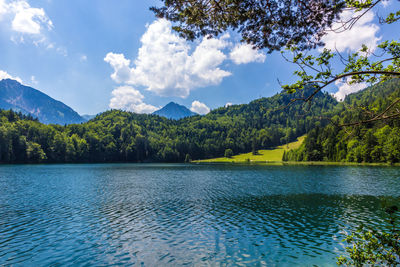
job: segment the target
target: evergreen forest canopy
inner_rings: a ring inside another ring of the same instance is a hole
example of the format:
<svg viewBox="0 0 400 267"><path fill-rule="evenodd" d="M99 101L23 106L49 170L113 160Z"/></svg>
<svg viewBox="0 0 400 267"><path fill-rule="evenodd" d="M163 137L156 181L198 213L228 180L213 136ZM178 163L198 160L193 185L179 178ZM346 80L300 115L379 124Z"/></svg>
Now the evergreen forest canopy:
<svg viewBox="0 0 400 267"><path fill-rule="evenodd" d="M372 86L360 92L353 94L347 96L344 102L336 106L336 109L331 112L332 123L324 127L318 126L310 131L301 147L284 154L283 160L288 161L323 161L346 162L386 162L393 163L400 162L400 120L397 115L400 108L400 79L394 79L381 84ZM371 119L371 113L378 114ZM355 124L351 122L358 122Z"/></svg>
<svg viewBox="0 0 400 267"><path fill-rule="evenodd" d="M299 136L303 135L318 126L324 127L328 122L319 120L321 115L327 115L337 106L337 101L326 93L319 93L310 107L304 107L300 102L287 106L295 96L300 98L300 94L289 95L283 92L272 97L258 99L248 104L238 105L217 109L204 116L194 116L176 121L155 115L138 114L116 110L107 111L86 123L63 126L55 125L45 125L34 119L12 111L0 111L0 163L33 163L40 162L53 163L76 162L179 162L224 156L225 149L231 149L236 154L253 150L270 148L293 141ZM312 93L307 90L301 93Z"/></svg>
<svg viewBox="0 0 400 267"><path fill-rule="evenodd" d="M348 96L344 102L337 102L330 94L319 92L309 106L301 102L291 102L293 98L304 97L314 92L312 88L294 94L281 93L269 98L262 98L246 104L217 109L204 116L195 116L176 121L155 115L138 114L116 110L107 111L86 123L63 126L42 124L34 118L11 111L0 111L0 163L43 163L118 162L179 162L224 156L226 150L231 149L234 154L245 153L260 149L266 149L291 142L301 135L308 134L303 145L298 149L284 154L284 160L297 161L338 161L361 162L400 162L400 119L392 118L346 127L341 126L347 122L361 121L368 117L370 111L380 113L388 108L394 100L400 97L400 80L392 80Z"/></svg>

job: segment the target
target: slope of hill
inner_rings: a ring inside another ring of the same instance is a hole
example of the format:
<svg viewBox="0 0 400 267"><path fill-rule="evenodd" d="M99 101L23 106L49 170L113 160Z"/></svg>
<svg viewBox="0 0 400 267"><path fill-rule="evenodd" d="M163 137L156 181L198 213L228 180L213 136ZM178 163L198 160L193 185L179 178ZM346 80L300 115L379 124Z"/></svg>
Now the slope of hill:
<svg viewBox="0 0 400 267"><path fill-rule="evenodd" d="M285 155L285 160L292 161L323 161L346 162L364 162L368 163L375 162L384 162L395 163L400 162L400 116L398 115L400 108L400 79L394 79L381 84L375 85L364 90L347 96L344 102L339 104L336 111L332 113L333 120L339 125L355 122L366 121L372 118L376 118L380 114L384 114L391 118L353 125L346 127L341 127L331 124L325 127L317 127L309 132L303 145L298 149L291 151Z"/></svg>
<svg viewBox="0 0 400 267"><path fill-rule="evenodd" d="M328 94L318 93L309 109L300 102L287 106L291 99L300 95L289 95L282 93L269 98L258 99L248 104L238 105L217 109L204 116L196 116L188 117L178 120L172 120L155 115L138 114L116 110L107 111L82 124L73 124L62 127L53 125L45 125L8 111L0 111L0 119L3 123L0 127L0 162L157 162L180 162L191 160L222 157L227 149L231 149L234 154L247 153L254 149L259 150L268 149L294 141L300 136L319 125L324 126L328 122L320 120L320 116L331 112L337 105L337 101Z"/></svg>
<svg viewBox="0 0 400 267"><path fill-rule="evenodd" d="M171 102L167 104L167 105L160 109L154 112L153 114L165 117L171 119L179 120L179 119L196 115L198 115L198 114L191 111L189 109L182 105L172 102Z"/></svg>
<svg viewBox="0 0 400 267"><path fill-rule="evenodd" d="M300 147L304 140L306 136L300 136L296 141L277 147L273 149L263 150L258 150L256 154L251 153L253 152L242 154L236 155L229 158L225 157L210 159L194 161L200 163L245 163L249 162L256 163L279 162L282 162L283 154L284 156L285 151L289 151L291 149L296 149Z"/></svg>
<svg viewBox="0 0 400 267"><path fill-rule="evenodd" d="M75 123L80 123L86 121L80 115L71 108L66 105L31 87L25 86L14 80L8 79L0 80L0 109L12 109L26 114L30 114L33 116L38 118L40 122L47 124L53 123L54 124L62 124L60 125Z"/></svg>

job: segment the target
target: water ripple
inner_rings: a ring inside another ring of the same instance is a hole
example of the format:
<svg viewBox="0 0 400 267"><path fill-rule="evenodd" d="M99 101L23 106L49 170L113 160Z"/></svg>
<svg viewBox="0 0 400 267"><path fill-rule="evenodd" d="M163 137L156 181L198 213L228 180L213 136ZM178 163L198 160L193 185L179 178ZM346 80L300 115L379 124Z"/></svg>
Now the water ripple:
<svg viewBox="0 0 400 267"><path fill-rule="evenodd" d="M137 164L116 165L44 165L0 166L0 183L3 192L0 196L0 265L45 266L52 265L105 266L112 265L175 266L249 266L334 265L337 254L344 252L341 243L343 229L349 231L361 222L376 227L383 227L384 223L380 206L380 196L398 197L400 170L395 168L341 167L306 167L213 166Z"/></svg>

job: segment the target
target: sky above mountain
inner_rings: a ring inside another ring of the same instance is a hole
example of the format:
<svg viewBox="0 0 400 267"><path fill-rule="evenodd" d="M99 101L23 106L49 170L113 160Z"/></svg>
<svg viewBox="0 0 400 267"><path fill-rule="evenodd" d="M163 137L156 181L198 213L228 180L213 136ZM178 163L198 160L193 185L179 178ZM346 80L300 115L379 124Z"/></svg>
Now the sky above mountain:
<svg viewBox="0 0 400 267"><path fill-rule="evenodd" d="M162 5L160 1L102 0L91 1L71 0L0 0L0 78L12 78L38 89L70 106L81 114L95 114L111 108L123 109L140 113L150 113L172 101L185 105L195 112L203 114L214 108L226 105L246 103L256 98L273 95L281 90L278 80L284 84L296 81L292 74L296 68L293 64L286 62L280 53L267 54L240 43L240 37L231 31L213 39L201 39L194 42L189 42L179 37L171 28L171 23L165 20L155 18L149 7ZM372 13L367 14L349 31L339 34L331 33L324 39L328 48L336 48L339 52L348 53L356 50L364 43L374 47L380 40L391 39L398 39L397 25L383 26L379 24L378 17L398 8L400 2L391 0L382 4ZM327 89L341 99L348 93L365 88L364 84L350 86L344 83L339 82ZM345 12L342 17L351 17L351 13Z"/></svg>

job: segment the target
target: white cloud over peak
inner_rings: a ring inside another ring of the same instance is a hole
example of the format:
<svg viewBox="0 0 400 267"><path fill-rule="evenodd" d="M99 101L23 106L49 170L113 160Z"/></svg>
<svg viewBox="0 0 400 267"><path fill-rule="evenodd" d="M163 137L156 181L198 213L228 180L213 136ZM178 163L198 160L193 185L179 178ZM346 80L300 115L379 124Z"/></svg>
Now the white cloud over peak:
<svg viewBox="0 0 400 267"><path fill-rule="evenodd" d="M253 46L249 44L237 44L230 53L230 58L234 63L238 65L241 64L245 64L253 62L257 62L262 63L264 62L266 58L265 54L260 51L256 49L253 49Z"/></svg>
<svg viewBox="0 0 400 267"><path fill-rule="evenodd" d="M193 101L190 109L191 111L202 115L206 114L210 112L210 108L205 104L199 101L195 100L196 101Z"/></svg>
<svg viewBox="0 0 400 267"><path fill-rule="evenodd" d="M20 83L22 83L22 80L18 77L14 77L7 73L6 71L0 70L0 80L7 79L12 79L18 81Z"/></svg>
<svg viewBox="0 0 400 267"><path fill-rule="evenodd" d="M120 86L112 91L112 97L108 106L113 109L119 109L127 111L131 111L137 113L151 113L157 110L158 108L154 106L147 104L143 102L144 96L137 90L130 86Z"/></svg>
<svg viewBox="0 0 400 267"><path fill-rule="evenodd" d="M367 84L365 83L358 83L350 84L351 79L347 79L349 80L339 81L339 80L335 82L335 84L338 88L338 91L332 95L339 101L343 101L348 94L354 93L359 91L367 87Z"/></svg>
<svg viewBox="0 0 400 267"><path fill-rule="evenodd" d="M170 96L187 97L193 89L210 85L217 85L226 77L231 75L230 72L223 70L219 67L228 57L221 51L230 45L226 39L230 36L225 35L218 39L212 38L205 38L197 45L191 54L191 47L187 41L171 31L171 23L164 19L158 19L148 26L146 31L141 39L142 45L138 52L138 56L133 63L122 54L112 53L108 53L104 59L107 62L113 67L114 73L110 76L116 83L124 83L136 86L142 86L154 93L161 96Z"/></svg>
<svg viewBox="0 0 400 267"><path fill-rule="evenodd" d="M376 47L378 42L381 38L377 36L379 30L379 26L373 22L374 16L374 12L368 12L361 17L350 29L337 33L331 31L321 39L325 43L325 47L332 50L336 49L340 52L351 51L355 51L360 49L363 43L364 44L371 48L372 52ZM340 28L343 22L347 21L353 17L358 15L351 11L344 11L341 16L340 21L333 24L331 29L336 29Z"/></svg>

